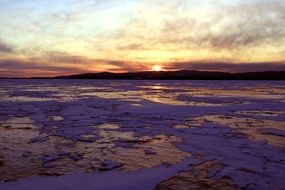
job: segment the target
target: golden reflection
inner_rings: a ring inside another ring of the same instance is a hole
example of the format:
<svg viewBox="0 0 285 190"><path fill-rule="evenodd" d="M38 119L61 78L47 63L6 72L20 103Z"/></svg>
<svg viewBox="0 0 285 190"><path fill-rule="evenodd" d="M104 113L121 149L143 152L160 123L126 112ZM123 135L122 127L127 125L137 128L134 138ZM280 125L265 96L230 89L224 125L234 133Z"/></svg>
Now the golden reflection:
<svg viewBox="0 0 285 190"><path fill-rule="evenodd" d="M152 86L152 89L155 90L162 90L166 88L160 84L154 84L156 85Z"/></svg>
<svg viewBox="0 0 285 190"><path fill-rule="evenodd" d="M284 131L285 123L283 122L271 120L264 120L256 119L248 117L236 117L232 116L216 115L209 115L202 118L206 119L209 122L217 123L223 126L227 126L246 136L250 139L256 141L262 141L268 143L268 144L280 147L285 147L285 139L283 135ZM237 134L232 134L237 136L239 135Z"/></svg>

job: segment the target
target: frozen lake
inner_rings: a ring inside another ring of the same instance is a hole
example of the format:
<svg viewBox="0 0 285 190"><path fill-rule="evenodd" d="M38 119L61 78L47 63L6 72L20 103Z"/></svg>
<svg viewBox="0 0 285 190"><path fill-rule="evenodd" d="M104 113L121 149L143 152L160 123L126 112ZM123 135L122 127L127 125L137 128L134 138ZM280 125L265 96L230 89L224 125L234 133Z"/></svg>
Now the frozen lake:
<svg viewBox="0 0 285 190"><path fill-rule="evenodd" d="M285 189L285 82L273 81L119 81L97 80L0 80L0 189L10 190L67 189L129 189L185 189L185 187L200 189L206 188L213 189Z"/></svg>

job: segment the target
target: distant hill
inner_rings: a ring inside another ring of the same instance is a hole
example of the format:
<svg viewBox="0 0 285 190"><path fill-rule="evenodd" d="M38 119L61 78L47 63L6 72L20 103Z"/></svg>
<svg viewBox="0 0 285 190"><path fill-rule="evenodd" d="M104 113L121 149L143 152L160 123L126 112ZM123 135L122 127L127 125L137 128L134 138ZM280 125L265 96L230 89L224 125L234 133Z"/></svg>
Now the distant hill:
<svg viewBox="0 0 285 190"><path fill-rule="evenodd" d="M89 73L73 75L62 76L52 77L42 77L22 78L0 77L0 79L108 79L113 80L111 79L118 80L285 80L285 71L270 71L258 72L236 73L221 72L209 71L185 70L181 70L177 71L159 71L161 72L153 71L136 72L122 73L103 72L99 73Z"/></svg>
<svg viewBox="0 0 285 190"><path fill-rule="evenodd" d="M74 75L53 77L56 79L118 79L141 80L285 80L285 71L276 72L274 71L259 72L237 73L218 72L206 71L184 70L178 71L163 71L159 72L151 71L140 72L126 73L113 73L109 72L95 73L90 73Z"/></svg>

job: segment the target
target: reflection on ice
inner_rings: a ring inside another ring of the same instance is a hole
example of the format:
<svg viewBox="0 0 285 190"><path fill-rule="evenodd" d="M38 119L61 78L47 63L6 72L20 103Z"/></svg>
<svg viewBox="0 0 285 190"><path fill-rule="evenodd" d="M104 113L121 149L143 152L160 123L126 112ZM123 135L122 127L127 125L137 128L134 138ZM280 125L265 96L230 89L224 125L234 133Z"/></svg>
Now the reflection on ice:
<svg viewBox="0 0 285 190"><path fill-rule="evenodd" d="M276 117L280 115L285 115L285 111L256 111L252 110L254 111L239 111L235 113L242 115L246 115L251 116L249 115L258 116L272 117Z"/></svg>
<svg viewBox="0 0 285 190"><path fill-rule="evenodd" d="M119 125L115 124L103 124L97 127L100 129L118 129L121 127Z"/></svg>
<svg viewBox="0 0 285 190"><path fill-rule="evenodd" d="M55 99L51 98L45 98L31 97L21 96L18 96L14 97L9 97L3 98L3 101L19 102L38 102L51 101Z"/></svg>
<svg viewBox="0 0 285 190"><path fill-rule="evenodd" d="M184 122L186 123L175 125L174 128L177 129L185 129L194 128L201 127L206 121L207 123L206 119L202 118L197 118L193 119L188 119Z"/></svg>
<svg viewBox="0 0 285 190"><path fill-rule="evenodd" d="M165 181L160 183L156 188L156 190L175 189L185 189L185 187L189 187L189 189L220 189L235 190L239 190L240 188L236 185L235 185L233 181L230 177L226 176L222 177L216 176L215 175L221 172L224 167L223 165L217 162L213 161L206 161L208 162L203 162L193 166L188 171L184 171L180 172L177 176L175 176ZM215 178L212 178L214 174Z"/></svg>
<svg viewBox="0 0 285 190"><path fill-rule="evenodd" d="M60 136L48 135L40 135L38 131L33 125L33 121L28 118L17 119L13 118L2 125L0 136L1 140L0 145L5 151L1 151L1 155L4 159L3 165L0 171L0 180L9 180L27 177L34 175L62 175L82 171L82 172L103 171L120 168L127 171L134 171L146 167L151 168L163 163L176 164L191 155L178 149L172 143L182 141L174 136L169 136L159 135L154 137L148 136L137 137L133 131L119 131L119 125L113 124L103 124L98 126L94 126L94 131L80 136L77 141L73 141ZM7 128L11 125L14 128Z"/></svg>
<svg viewBox="0 0 285 190"><path fill-rule="evenodd" d="M263 141L268 143L269 144L282 147L285 147L285 122L281 122L269 120L262 120L245 117L238 117L214 115L209 115L211 116L205 116L204 118L209 122L213 122L217 123L221 125L227 126L234 129L239 132L246 135L251 139L257 141Z"/></svg>
<svg viewBox="0 0 285 190"><path fill-rule="evenodd" d="M61 116L50 116L49 115L48 120L53 121L62 121L65 119Z"/></svg>
<svg viewBox="0 0 285 190"><path fill-rule="evenodd" d="M160 189L178 189L190 184L195 188L199 188L203 185L219 189L235 189L238 182L241 187L246 189L248 184L254 184L257 189L279 187L284 175L285 119L285 85L281 82L225 81L125 81L67 80L8 80L0 84L0 181L26 178L30 176L47 175L55 176L81 172L107 172L111 170L136 171L140 169L177 164L184 160L198 160L202 164L196 164L162 183L156 187ZM263 180L257 181L251 179L266 179L271 180L264 185ZM253 156L247 154L251 152Z"/></svg>
<svg viewBox="0 0 285 190"><path fill-rule="evenodd" d="M57 86L53 86L53 84L46 83L42 85L37 84L33 85L26 85L22 84L18 86L11 85L1 89L0 91L3 95L0 100L5 101L30 102L59 101L75 101L79 99L97 97L105 99L118 99L126 101L132 101L149 100L159 103L173 105L212 106L216 106L234 104L250 103L252 100L267 99L269 100L284 101L285 97L285 91L283 87L279 85L273 86L268 90L267 85L257 85L253 87L238 85L229 86L228 84L222 84L219 86L213 83L209 83L209 86L199 82L159 82L132 82L136 85L131 84L131 82L121 83L113 83L105 81L105 84L99 83L92 84L93 82L86 83L85 86L67 85L63 83Z"/></svg>
<svg viewBox="0 0 285 190"><path fill-rule="evenodd" d="M1 127L8 129L34 129L36 128L34 122L28 117L19 118L17 117L13 117L7 120L2 124L1 123Z"/></svg>

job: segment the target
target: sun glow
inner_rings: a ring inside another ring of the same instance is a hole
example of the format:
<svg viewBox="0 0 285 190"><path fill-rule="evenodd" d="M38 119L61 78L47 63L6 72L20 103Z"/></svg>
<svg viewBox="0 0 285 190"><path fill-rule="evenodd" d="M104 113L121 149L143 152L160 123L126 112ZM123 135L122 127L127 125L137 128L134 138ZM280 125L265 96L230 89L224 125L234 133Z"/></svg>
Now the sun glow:
<svg viewBox="0 0 285 190"><path fill-rule="evenodd" d="M158 71L162 71L162 66L158 65L154 65L153 67L152 65L152 70L155 71L160 72Z"/></svg>

